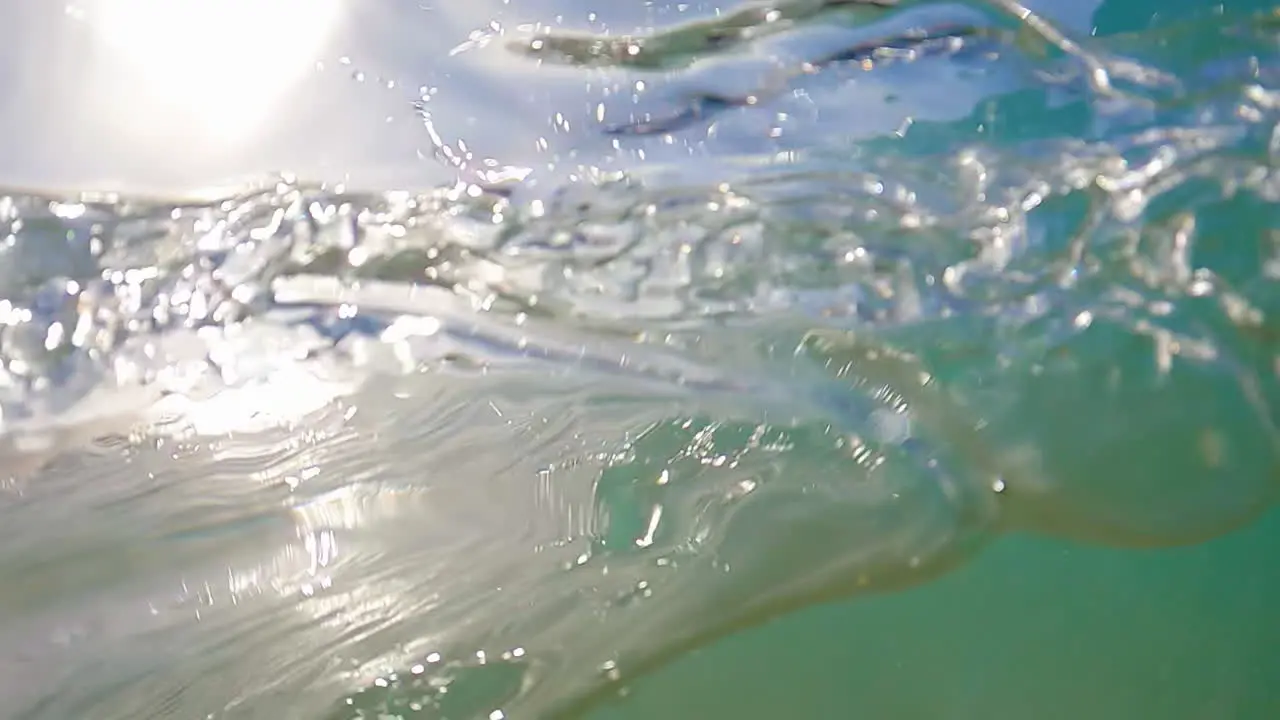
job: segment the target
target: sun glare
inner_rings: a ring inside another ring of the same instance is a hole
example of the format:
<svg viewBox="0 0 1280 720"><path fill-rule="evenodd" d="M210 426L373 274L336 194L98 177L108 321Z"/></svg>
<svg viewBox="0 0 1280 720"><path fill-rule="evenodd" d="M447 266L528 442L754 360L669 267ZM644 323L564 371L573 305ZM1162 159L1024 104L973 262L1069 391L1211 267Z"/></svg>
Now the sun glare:
<svg viewBox="0 0 1280 720"><path fill-rule="evenodd" d="M118 100L132 106L132 115L145 117L149 110L180 111L186 118L200 123L206 132L222 139L237 139L254 130L290 86L317 63L319 53L340 19L343 0L91 0L80 15L128 74L127 78L114 78L127 93Z"/></svg>

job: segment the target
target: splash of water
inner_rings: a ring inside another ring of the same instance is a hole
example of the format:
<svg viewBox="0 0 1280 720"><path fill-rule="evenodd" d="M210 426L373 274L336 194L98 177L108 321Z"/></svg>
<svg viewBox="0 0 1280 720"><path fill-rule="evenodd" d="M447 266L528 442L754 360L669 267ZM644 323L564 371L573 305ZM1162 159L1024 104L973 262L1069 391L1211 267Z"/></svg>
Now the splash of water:
<svg viewBox="0 0 1280 720"><path fill-rule="evenodd" d="M989 3L947 42L954 52L979 37L993 49L1035 39L1045 77L1031 90L1039 106L1084 109L1079 129L1000 143L918 123L903 143L807 138L807 148L562 184L549 195L464 184L427 193L359 193L283 178L232 196L191 202L10 193L0 203L0 389L7 496L0 506L0 576L25 579L0 590L0 647L20 648L26 672L0 673L0 690L38 717L135 717L146 711L249 713L277 702L297 714L539 718L580 710L684 651L805 605L918 584L956 567L1001 532L1036 532L1113 545L1159 546L1200 541L1238 528L1271 507L1277 490L1275 224L1278 83L1273 15L1220 25L1233 53L1206 59L1166 58L1134 37L1090 48L1005 1ZM685 27L621 53L613 40L550 37L537 49L576 61L690 69L711 48L759 49L828 31L857 52L822 54L830 66L893 58L937 37L881 25L878 56L863 30L811 24L844 3L813 3L785 18L755 12ZM126 641L132 661L93 675Z"/></svg>

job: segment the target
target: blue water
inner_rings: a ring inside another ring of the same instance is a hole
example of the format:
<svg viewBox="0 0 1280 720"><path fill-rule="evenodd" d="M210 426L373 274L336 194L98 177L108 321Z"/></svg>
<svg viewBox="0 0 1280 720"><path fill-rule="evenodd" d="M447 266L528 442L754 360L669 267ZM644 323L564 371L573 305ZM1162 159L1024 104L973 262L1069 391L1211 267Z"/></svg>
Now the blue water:
<svg viewBox="0 0 1280 720"><path fill-rule="evenodd" d="M765 718L1268 718L1280 716L1277 585L1268 571L1277 536L1277 179L1280 15L1268 4L969 2L590 3L561 0L417 7L389 2L183 6L101 0L42 10L0 1L0 27L23 27L0 52L0 83L13 90L0 121L0 311L0 718Z"/></svg>

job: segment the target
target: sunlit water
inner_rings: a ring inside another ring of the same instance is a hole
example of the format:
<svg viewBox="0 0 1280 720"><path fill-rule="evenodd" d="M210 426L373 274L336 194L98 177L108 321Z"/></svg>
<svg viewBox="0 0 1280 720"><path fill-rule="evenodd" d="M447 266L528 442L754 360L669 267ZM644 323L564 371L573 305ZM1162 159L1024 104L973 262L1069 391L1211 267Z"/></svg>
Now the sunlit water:
<svg viewBox="0 0 1280 720"><path fill-rule="evenodd" d="M449 91L425 88L417 109L435 154L462 179L437 190L373 192L281 176L218 197L186 198L11 192L0 199L0 713L9 718L546 718L609 711L610 701L698 649L797 610L835 601L882 603L972 570L1002 537L1029 536L1090 552L1197 546L1254 524L1276 499L1280 180L1280 21L1273 12L1207 14L1139 34L1079 38L1004 1L870 8L809 1L632 19L658 28L628 36L495 24L456 48L541 89L517 99L553 113L558 132L514 139L449 122ZM849 717L990 717L990 705L935 707L926 675L895 704L845 705ZM1261 717L1228 699L1186 717ZM663 717L719 716L670 700ZM1168 716L1156 696L1129 716Z"/></svg>

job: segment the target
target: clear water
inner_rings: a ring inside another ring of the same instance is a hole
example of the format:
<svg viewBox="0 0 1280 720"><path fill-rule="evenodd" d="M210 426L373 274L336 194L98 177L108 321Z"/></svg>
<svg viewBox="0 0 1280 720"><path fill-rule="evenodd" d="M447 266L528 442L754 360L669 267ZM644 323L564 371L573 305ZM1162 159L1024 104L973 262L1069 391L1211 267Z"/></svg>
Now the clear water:
<svg viewBox="0 0 1280 720"><path fill-rule="evenodd" d="M1088 33L1049 6L1029 15L1013 2L901 2L890 8L811 0L774 4L622 4L593 14L549 2L435 13L441 63L414 101L424 164L450 180L409 192L285 174L213 194L9 190L0 202L0 716L19 718L1063 717L1270 718L1280 707L1271 680L1280 669L1270 558L1276 545L1277 372L1280 17L1269 7L1166 7L1160 17L1106 19L1113 32ZM347 59L358 83L374 73Z"/></svg>

